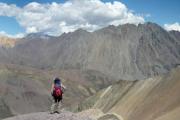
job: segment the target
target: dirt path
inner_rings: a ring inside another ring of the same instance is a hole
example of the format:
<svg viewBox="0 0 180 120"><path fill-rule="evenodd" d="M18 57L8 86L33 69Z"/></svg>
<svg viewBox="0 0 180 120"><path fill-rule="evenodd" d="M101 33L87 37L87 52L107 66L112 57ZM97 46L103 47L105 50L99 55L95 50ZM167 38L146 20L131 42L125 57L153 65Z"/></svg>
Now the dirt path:
<svg viewBox="0 0 180 120"><path fill-rule="evenodd" d="M50 114L46 112L34 113L24 115L16 116L11 118L3 119L6 120L94 120L88 117L89 116L84 116L82 117L70 112L64 111L59 114Z"/></svg>

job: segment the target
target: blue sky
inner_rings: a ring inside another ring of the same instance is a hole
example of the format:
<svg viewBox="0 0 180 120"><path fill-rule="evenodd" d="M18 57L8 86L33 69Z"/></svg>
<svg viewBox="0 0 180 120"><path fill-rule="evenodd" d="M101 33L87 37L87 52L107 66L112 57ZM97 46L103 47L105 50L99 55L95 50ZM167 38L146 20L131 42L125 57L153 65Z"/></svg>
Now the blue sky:
<svg viewBox="0 0 180 120"><path fill-rule="evenodd" d="M129 8L133 10L137 13L143 13L148 14L148 13L152 16L147 19L149 21L155 22L161 25L168 23L180 22L180 0L120 0L128 6L128 8Z"/></svg>
<svg viewBox="0 0 180 120"><path fill-rule="evenodd" d="M163 27L166 24L171 30L171 28L176 28L180 29L180 24L179 26L180 20L180 0L119 0L115 0L119 2L120 2L126 6L129 11L134 11L130 13L132 13L133 13L135 17L141 15L139 16L143 17L144 21L145 22L149 21L157 23ZM25 25L27 24L23 22L22 23L23 19L27 21L28 22L27 18L22 18L18 15L7 15L12 13L5 13L7 14L2 13L1 15L0 13L0 32L4 32L8 34L15 35L20 33L24 34L25 33L30 33L31 31L40 32L42 31L48 33L55 33L56 29L54 29L51 24L50 26L52 27L47 28L43 28L40 26L36 26L36 25L40 24L33 19L31 19L35 21L30 25ZM69 31L73 30L78 27L82 27L82 26L88 30L93 30L106 26L106 24L113 23L113 24L118 20L114 18L113 17L114 21L110 21L106 22L101 25L101 23L97 23L97 26L93 20L93 23L91 19L96 19L90 16L86 22L89 25L85 25L85 23L76 25L76 27L73 26L67 23L71 20L65 19L59 19L60 21L59 22L63 21L62 23L63 29L62 29L55 34L60 34L63 32ZM52 4L52 2L54 2L63 4L66 2L63 0L34 0L36 1L30 0L0 0L0 3L6 3L7 5L14 4L15 4L17 8L22 8L32 2L37 2L41 4L39 5L46 3ZM114 1L114 0L101 0L102 3L111 2L112 5ZM98 17L103 15L101 15L97 16L94 16L99 20L103 19L105 17ZM137 18L135 23L138 21L143 21L138 18ZM106 19L111 19L111 15L109 18L105 15ZM72 20L73 21L71 21L74 25L76 21ZM176 23L176 27L175 24L174 27L172 25ZM121 17L118 18L121 19ZM1 8L0 11L1 13ZM117 11L119 10L118 8Z"/></svg>

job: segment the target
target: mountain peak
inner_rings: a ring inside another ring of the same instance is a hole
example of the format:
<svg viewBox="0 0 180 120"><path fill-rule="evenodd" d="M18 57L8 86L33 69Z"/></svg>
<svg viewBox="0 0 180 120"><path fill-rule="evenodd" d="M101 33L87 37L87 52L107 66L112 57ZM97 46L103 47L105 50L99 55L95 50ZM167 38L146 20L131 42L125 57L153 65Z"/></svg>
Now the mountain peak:
<svg viewBox="0 0 180 120"><path fill-rule="evenodd" d="M180 32L175 30L171 30L171 31L168 32L170 33L179 34L180 36Z"/></svg>
<svg viewBox="0 0 180 120"><path fill-rule="evenodd" d="M154 29L158 29L159 31L159 29L164 30L161 26L155 23L151 22L147 22L143 24L138 24L138 27L142 27L141 26L148 28Z"/></svg>
<svg viewBox="0 0 180 120"><path fill-rule="evenodd" d="M48 39L52 37L53 36L50 36L42 32L37 32L39 33L32 33L28 34L23 38L30 39L37 39L35 38Z"/></svg>
<svg viewBox="0 0 180 120"><path fill-rule="evenodd" d="M73 32L76 33L87 33L89 32L81 28L78 29Z"/></svg>

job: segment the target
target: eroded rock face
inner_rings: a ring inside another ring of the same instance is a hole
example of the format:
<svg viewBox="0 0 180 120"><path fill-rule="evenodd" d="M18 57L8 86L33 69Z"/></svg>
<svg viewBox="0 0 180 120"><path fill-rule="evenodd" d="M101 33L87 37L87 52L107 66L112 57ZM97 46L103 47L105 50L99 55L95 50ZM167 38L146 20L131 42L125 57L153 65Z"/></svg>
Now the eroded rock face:
<svg viewBox="0 0 180 120"><path fill-rule="evenodd" d="M168 72L172 68L176 67L180 62L180 36L179 32L168 32L156 24L152 23L147 23L143 24L140 24L137 26L130 24L123 25L117 26L109 26L91 33L81 29L75 31L70 33L65 34L65 33L58 37L53 37L45 35L39 34L32 34L27 36L17 43L13 49L8 52L5 56L9 56L5 62L10 62L15 64L19 64L23 65L36 67L45 69L46 68L71 69L92 70L97 71L117 79L133 80L138 79L142 79Z"/></svg>
<svg viewBox="0 0 180 120"><path fill-rule="evenodd" d="M3 120L93 120L87 116L83 117L82 117L70 112L64 112L66 111L62 112L59 114L50 114L46 112L36 113L35 113L24 115L14 117L5 119Z"/></svg>

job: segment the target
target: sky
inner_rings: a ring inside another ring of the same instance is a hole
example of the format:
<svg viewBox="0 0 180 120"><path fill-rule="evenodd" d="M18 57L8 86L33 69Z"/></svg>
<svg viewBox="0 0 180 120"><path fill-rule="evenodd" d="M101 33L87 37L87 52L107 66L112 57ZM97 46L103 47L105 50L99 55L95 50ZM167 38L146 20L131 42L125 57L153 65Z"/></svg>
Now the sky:
<svg viewBox="0 0 180 120"><path fill-rule="evenodd" d="M11 37L21 37L27 34L31 33L42 32L46 34L57 36L65 32L70 32L75 30L79 28L82 28L88 31L93 31L109 25L118 25L127 23L136 24L148 22L154 22L158 24L167 30L173 30L180 31L180 0L0 0L0 35L5 35Z"/></svg>

